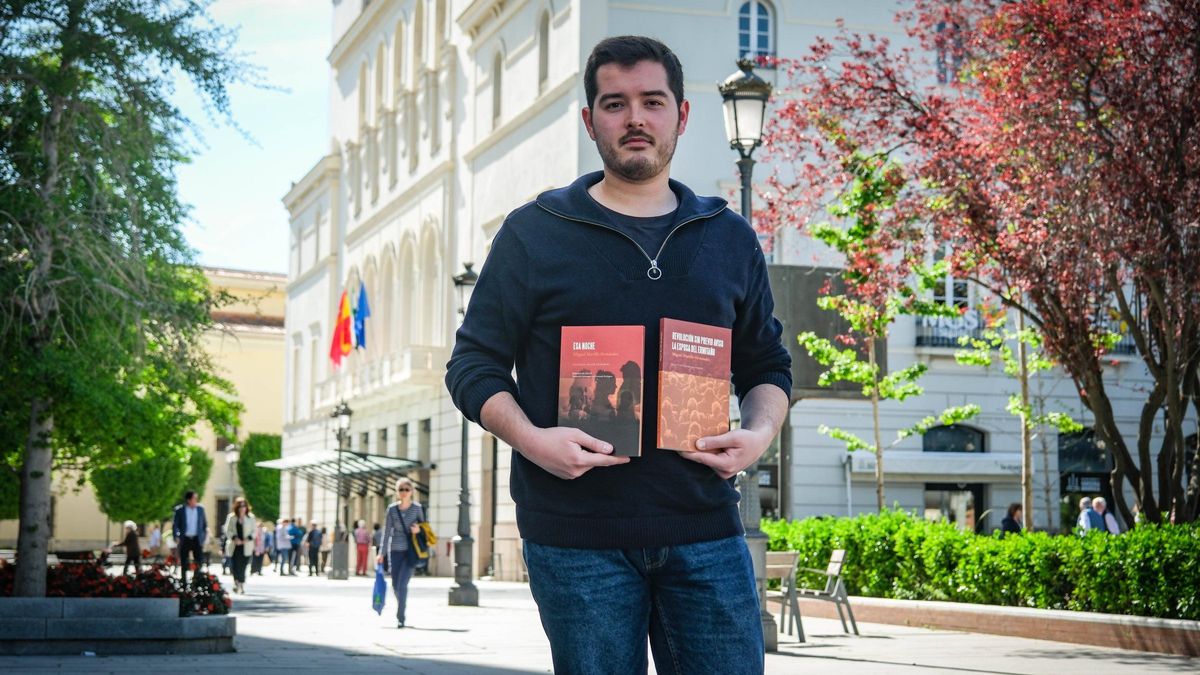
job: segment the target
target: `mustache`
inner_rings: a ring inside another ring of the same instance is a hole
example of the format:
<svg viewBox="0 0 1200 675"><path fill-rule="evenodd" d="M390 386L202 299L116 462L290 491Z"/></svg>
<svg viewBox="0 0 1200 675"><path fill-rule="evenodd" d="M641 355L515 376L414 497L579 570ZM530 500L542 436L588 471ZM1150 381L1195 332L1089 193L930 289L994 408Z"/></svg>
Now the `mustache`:
<svg viewBox="0 0 1200 675"><path fill-rule="evenodd" d="M646 140L646 141L654 145L654 139L650 136L646 134L638 132L632 132L620 138L619 143L624 144L631 140L638 139Z"/></svg>

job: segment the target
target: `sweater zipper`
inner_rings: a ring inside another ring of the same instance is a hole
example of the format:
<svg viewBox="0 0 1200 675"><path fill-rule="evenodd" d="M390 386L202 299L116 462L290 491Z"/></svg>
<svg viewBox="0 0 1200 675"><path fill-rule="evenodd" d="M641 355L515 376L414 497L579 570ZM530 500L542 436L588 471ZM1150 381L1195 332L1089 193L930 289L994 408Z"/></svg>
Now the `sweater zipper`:
<svg viewBox="0 0 1200 675"><path fill-rule="evenodd" d="M662 277L662 271L658 266L658 262L666 245L674 233L684 226L695 221L715 216L722 211L725 207L713 212L694 216L679 223L670 231L655 255L651 257L637 241L624 232L611 226L598 222L565 215L539 203L539 207L554 215L567 220L597 226L614 232L628 239L643 255L648 261L650 265L646 272L649 279L656 280Z"/></svg>

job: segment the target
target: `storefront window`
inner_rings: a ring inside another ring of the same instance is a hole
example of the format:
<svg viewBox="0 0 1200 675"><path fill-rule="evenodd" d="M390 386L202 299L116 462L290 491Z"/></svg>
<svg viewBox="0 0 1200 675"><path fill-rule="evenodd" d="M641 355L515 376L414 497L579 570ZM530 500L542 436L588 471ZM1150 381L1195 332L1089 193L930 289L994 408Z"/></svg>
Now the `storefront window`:
<svg viewBox="0 0 1200 675"><path fill-rule="evenodd" d="M927 521L945 521L955 525L958 529L973 532L978 531L980 526L979 517L983 509L983 484L946 484L930 483L925 485L924 498L924 516Z"/></svg>

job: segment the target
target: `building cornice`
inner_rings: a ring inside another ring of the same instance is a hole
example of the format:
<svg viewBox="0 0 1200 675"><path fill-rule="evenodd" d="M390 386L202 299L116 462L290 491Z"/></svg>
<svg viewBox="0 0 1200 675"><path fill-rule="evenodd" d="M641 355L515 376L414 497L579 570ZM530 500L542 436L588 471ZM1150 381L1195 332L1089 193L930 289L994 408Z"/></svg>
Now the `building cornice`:
<svg viewBox="0 0 1200 675"><path fill-rule="evenodd" d="M528 114L522 114L509 119L503 123L463 155L465 161L472 162L499 142L530 121L533 116ZM561 80L558 84L544 92L527 107L523 112L544 110L550 103L570 92L578 82L579 72L573 72Z"/></svg>
<svg viewBox="0 0 1200 675"><path fill-rule="evenodd" d="M394 3L381 1L368 4L351 25L338 40L327 57L329 64L336 70L343 59L357 47L367 33L377 25L377 20L386 7Z"/></svg>
<svg viewBox="0 0 1200 675"><path fill-rule="evenodd" d="M473 0L456 19L459 26L473 41L477 38L482 27L488 22L499 18L505 8L506 0Z"/></svg>
<svg viewBox="0 0 1200 675"><path fill-rule="evenodd" d="M337 260L335 255L327 255L322 260L318 261L309 269L288 283L286 287L286 291L289 297L296 288L307 283L313 279L335 268Z"/></svg>
<svg viewBox="0 0 1200 675"><path fill-rule="evenodd" d="M448 159L435 166L423 175L414 183L402 192L391 199L382 207L363 220L347 233L343 245L348 247L372 232L377 225L394 215L410 202L413 198L435 184L453 171L456 162L452 159Z"/></svg>
<svg viewBox="0 0 1200 675"><path fill-rule="evenodd" d="M340 174L341 166L340 156L336 154L329 154L319 159L300 181L293 183L288 192L283 196L282 201L292 217L311 192L320 188L327 179L335 179Z"/></svg>

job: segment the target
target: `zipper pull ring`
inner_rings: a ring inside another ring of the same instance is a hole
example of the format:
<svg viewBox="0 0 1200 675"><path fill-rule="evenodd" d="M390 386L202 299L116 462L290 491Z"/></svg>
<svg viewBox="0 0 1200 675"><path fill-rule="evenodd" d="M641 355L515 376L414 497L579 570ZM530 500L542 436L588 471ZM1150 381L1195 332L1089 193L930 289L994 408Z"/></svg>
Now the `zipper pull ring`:
<svg viewBox="0 0 1200 675"><path fill-rule="evenodd" d="M650 265L646 273L649 279L654 280L661 278L662 274L661 269L657 265L657 260L651 258Z"/></svg>

